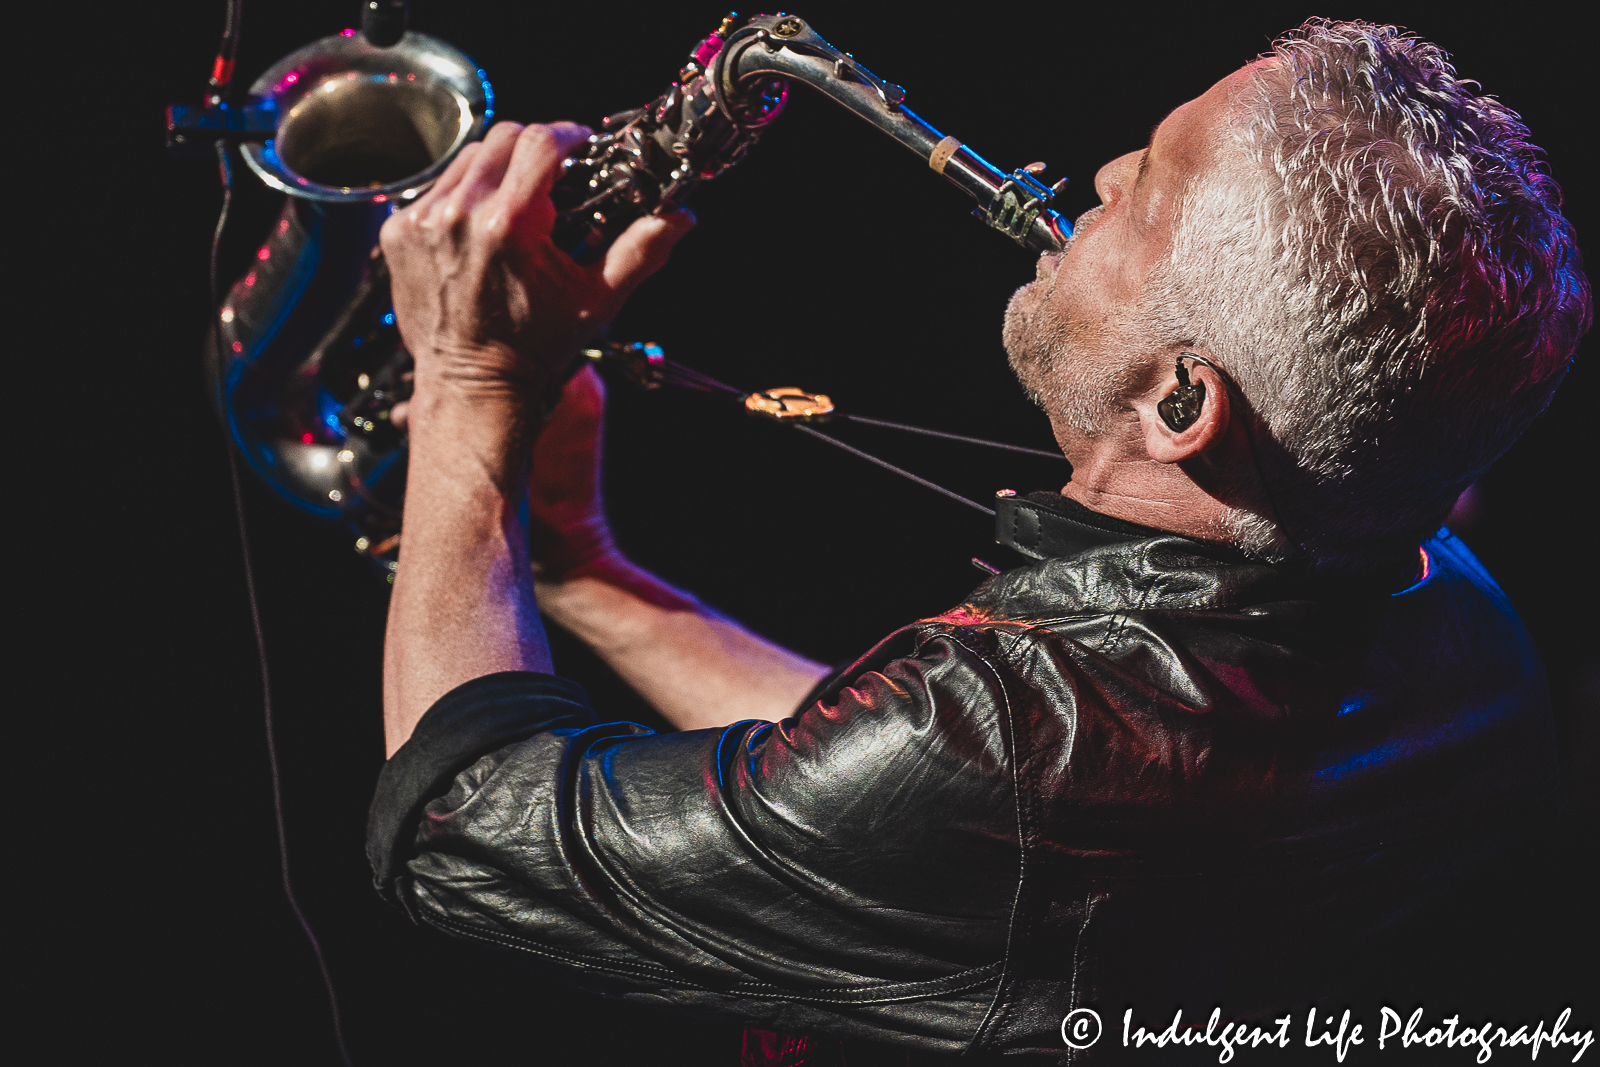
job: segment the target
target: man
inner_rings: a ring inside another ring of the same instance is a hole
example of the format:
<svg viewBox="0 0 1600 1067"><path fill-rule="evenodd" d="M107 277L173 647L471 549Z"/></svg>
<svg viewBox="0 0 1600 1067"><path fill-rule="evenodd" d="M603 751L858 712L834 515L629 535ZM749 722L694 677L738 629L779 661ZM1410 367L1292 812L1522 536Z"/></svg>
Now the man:
<svg viewBox="0 0 1600 1067"><path fill-rule="evenodd" d="M1162 121L1147 147L1100 170L1098 207L1007 309L1005 343L1021 382L1047 413L1074 475L1063 492L1004 501L1001 537L1036 561L998 575L951 612L899 629L838 676L758 638L621 559L609 540L597 494L598 383L580 374L547 420L539 399L689 226L681 215L637 222L595 267L577 267L549 245L549 185L582 128L498 126L384 231L401 331L417 360L405 555L392 602L384 673L388 762L374 804L368 846L381 889L417 919L607 994L750 1023L747 1059L824 1063L827 1034L925 1055L1019 1053L1059 1060L1088 1040L1061 1023L1079 1005L1271 1014L1338 986L1338 953L1416 911L1494 848L1556 785L1547 701L1536 655L1502 595L1458 540L1434 530L1454 499L1542 410L1589 322L1589 290L1556 195L1514 115L1460 81L1435 48L1383 26L1313 23ZM596 721L578 688L554 676L538 608L591 644L682 733Z"/></svg>

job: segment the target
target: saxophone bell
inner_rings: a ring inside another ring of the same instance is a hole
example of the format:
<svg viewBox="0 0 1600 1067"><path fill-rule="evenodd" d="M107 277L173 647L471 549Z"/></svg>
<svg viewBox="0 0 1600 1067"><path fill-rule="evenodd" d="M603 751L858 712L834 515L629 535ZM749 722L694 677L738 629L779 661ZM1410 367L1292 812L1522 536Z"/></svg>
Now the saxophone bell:
<svg viewBox="0 0 1600 1067"><path fill-rule="evenodd" d="M298 50L271 67L251 86L247 108L277 115L275 135L263 142L240 145L247 166L269 187L287 195L283 209L243 276L233 286L214 318L207 362L213 397L247 464L279 495L318 517L346 521L360 536L361 551L392 564L404 483L405 449L388 420L406 369L381 258L373 256L379 229L391 210L420 196L493 117L493 92L483 71L464 53L432 37L406 31L385 48L360 33L346 31Z"/></svg>
<svg viewBox="0 0 1600 1067"><path fill-rule="evenodd" d="M297 198L328 204L379 204L408 201L425 191L467 143L481 135L492 114L492 91L484 74L464 53L434 38L408 31L394 46L377 48L362 34L349 31L316 42L288 56L265 72L250 88L251 104L280 114L276 137L261 144L247 143L241 147L247 163L266 185Z"/></svg>

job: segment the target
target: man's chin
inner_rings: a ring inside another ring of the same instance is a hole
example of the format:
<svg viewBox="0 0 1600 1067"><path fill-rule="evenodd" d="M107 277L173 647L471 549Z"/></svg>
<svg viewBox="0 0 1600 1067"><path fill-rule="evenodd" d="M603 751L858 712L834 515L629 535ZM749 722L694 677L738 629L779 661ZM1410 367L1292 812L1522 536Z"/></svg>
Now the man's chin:
<svg viewBox="0 0 1600 1067"><path fill-rule="evenodd" d="M1039 283L1033 282L1020 287L1011 297L1005 310L1002 332L1002 342L1014 368L1028 348L1032 331L1034 307L1031 299L1037 295L1030 291Z"/></svg>
<svg viewBox="0 0 1600 1067"><path fill-rule="evenodd" d="M1035 403L1043 406L1039 385L1046 369L1044 354L1039 347L1033 320L1038 305L1029 297L1037 297L1029 292L1039 284L1035 282L1021 287L1008 303L1003 326L1002 339L1010 366L1029 398Z"/></svg>

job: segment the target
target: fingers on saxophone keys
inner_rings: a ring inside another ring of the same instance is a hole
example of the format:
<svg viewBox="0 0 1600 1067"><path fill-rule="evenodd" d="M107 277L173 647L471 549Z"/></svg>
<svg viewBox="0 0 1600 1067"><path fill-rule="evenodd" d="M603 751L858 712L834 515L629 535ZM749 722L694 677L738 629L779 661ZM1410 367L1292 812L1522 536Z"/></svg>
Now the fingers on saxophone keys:
<svg viewBox="0 0 1600 1067"><path fill-rule="evenodd" d="M519 137L500 186L500 194L511 213L519 212L532 201L545 199L560 172L560 162L592 134L590 128L571 122L559 122L548 125L532 125L523 130Z"/></svg>

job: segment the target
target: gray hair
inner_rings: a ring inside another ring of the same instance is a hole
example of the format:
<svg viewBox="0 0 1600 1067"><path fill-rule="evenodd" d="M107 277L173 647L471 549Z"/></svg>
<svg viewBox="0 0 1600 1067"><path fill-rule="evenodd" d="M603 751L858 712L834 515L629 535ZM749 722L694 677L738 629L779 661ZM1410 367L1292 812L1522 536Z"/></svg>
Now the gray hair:
<svg viewBox="0 0 1600 1067"><path fill-rule="evenodd" d="M1457 76L1443 51L1392 26L1313 20L1275 43L1276 65L1259 66L1237 109L1230 163L1196 180L1188 191L1171 258L1151 277L1146 306L1173 345L1205 345L1236 381L1255 417L1255 451L1270 493L1264 515L1237 510L1229 530L1241 547L1271 559L1300 553L1322 569L1356 569L1417 541L1441 521L1457 495L1503 453L1547 404L1591 319L1589 287L1570 225L1559 212L1560 193L1517 115Z"/></svg>

